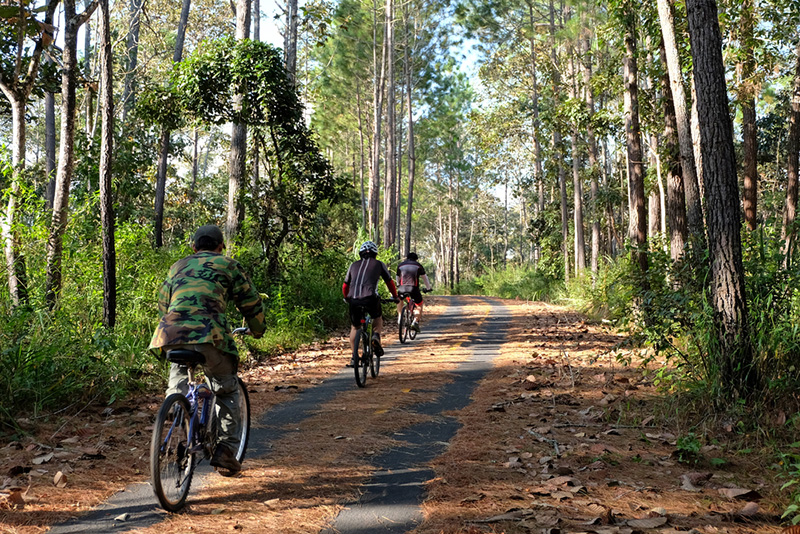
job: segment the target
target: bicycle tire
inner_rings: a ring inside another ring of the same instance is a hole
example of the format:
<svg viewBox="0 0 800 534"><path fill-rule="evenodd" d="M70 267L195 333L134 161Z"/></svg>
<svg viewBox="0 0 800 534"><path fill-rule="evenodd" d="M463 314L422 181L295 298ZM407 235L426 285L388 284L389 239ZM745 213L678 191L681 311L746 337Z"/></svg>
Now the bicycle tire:
<svg viewBox="0 0 800 534"><path fill-rule="evenodd" d="M408 306L404 305L401 311L399 321L399 340L401 344L405 343L408 337L409 331L408 333L409 328L408 315L409 315Z"/></svg>
<svg viewBox="0 0 800 534"><path fill-rule="evenodd" d="M414 340L415 339L417 335L417 331L412 328L409 326L409 336L411 340ZM413 316L412 318L411 316L409 325L413 322Z"/></svg>
<svg viewBox="0 0 800 534"><path fill-rule="evenodd" d="M171 512L177 512L183 508L191 485L195 463L195 454L191 452L191 445L189 439L191 408L185 396L179 393L173 393L165 399L156 417L151 443L150 456L151 481L155 495L163 508Z"/></svg>
<svg viewBox="0 0 800 534"><path fill-rule="evenodd" d="M367 371L371 350L370 341L365 333L362 331L357 337L356 339L353 356L355 361L354 369L356 382L359 387L364 388L366 385Z"/></svg>
<svg viewBox="0 0 800 534"><path fill-rule="evenodd" d="M239 434L239 446L235 453L235 457L240 463L243 462L249 442L251 421L249 396L247 390L246 385L241 378L237 376L239 392L240 429ZM212 452L219 439L219 430L217 422L216 409L216 397L214 397L214 403L211 408L211 412L207 424L207 436L210 443L208 449Z"/></svg>
<svg viewBox="0 0 800 534"><path fill-rule="evenodd" d="M369 363L369 367L372 378L377 378L380 370L380 358L382 358L373 352L375 351L370 351L372 352Z"/></svg>

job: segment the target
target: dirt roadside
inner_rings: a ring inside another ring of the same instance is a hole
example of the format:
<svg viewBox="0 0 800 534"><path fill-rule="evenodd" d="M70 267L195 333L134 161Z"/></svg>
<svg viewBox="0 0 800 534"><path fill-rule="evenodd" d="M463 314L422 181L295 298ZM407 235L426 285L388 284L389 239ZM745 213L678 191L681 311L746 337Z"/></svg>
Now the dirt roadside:
<svg viewBox="0 0 800 534"><path fill-rule="evenodd" d="M636 368L619 366L613 348L622 338L559 307L506 300L515 315L515 324L492 373L482 381L468 407L454 414L463 426L445 453L434 461L437 476L429 483L424 522L417 533L618 532L780 532L775 522L779 498L769 471L719 445L710 445L683 464L675 453L679 433L655 408L655 388ZM273 444L267 458L248 460L241 478L213 477L203 490L193 489L188 510L140 533L157 533L240 531L303 533L317 532L356 494L371 472L370 458L399 444L398 432L425 419L413 407L436 396L465 354L464 341L479 328L492 307L477 298L456 327L425 343L413 342L402 349L408 358L384 364L381 378L363 390L354 387L327 403L289 435ZM89 406L74 416L38 423L36 435L20 443L0 443L0 471L4 487L28 488L23 508L0 510L0 532L33 534L86 510L132 482L147 480L149 430L161 396L151 396L111 408ZM339 372L348 357L343 337L245 371L254 413L260 413ZM431 315L445 312L442 296L428 308ZM55 487L52 479L59 470L66 476L66 487ZM736 489L752 490L733 499L737 494Z"/></svg>

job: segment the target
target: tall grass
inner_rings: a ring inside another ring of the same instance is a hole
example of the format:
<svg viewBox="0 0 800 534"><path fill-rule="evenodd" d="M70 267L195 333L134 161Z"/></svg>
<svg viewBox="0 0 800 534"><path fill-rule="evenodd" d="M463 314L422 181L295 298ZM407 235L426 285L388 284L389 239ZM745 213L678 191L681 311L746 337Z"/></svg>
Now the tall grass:
<svg viewBox="0 0 800 534"><path fill-rule="evenodd" d="M464 295L469 294L494 296L502 298L542 301L553 301L562 291L564 286L562 281L542 272L530 267L520 266L511 266L504 270L492 270L458 284L455 288L454 293Z"/></svg>

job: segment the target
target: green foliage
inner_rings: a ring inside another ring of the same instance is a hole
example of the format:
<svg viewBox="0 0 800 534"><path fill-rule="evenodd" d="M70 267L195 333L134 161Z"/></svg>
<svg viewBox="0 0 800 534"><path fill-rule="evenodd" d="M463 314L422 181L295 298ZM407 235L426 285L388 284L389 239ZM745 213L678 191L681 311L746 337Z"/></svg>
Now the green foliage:
<svg viewBox="0 0 800 534"><path fill-rule="evenodd" d="M492 270L461 283L455 289L455 294L466 294L489 295L504 298L543 301L552 300L557 292L564 285L560 280L538 270L526 267L518 267L514 266L503 270Z"/></svg>
<svg viewBox="0 0 800 534"><path fill-rule="evenodd" d="M699 457L702 444L694 432L690 432L685 435L678 437L676 444L676 448L678 455L678 461L685 463L697 463Z"/></svg>

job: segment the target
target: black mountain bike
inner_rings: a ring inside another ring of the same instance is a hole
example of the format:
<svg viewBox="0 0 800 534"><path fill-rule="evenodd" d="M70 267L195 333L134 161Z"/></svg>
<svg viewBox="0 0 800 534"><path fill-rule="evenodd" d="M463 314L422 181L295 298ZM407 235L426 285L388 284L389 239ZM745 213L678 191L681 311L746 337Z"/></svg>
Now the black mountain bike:
<svg viewBox="0 0 800 534"><path fill-rule="evenodd" d="M357 385L362 388L366 386L367 373L368 369L373 379L378 377L380 370L380 356L375 355L371 342L373 334L373 319L365 307L362 307L362 316L361 325L358 330L353 349L353 357L355 377ZM395 299L381 299L381 303L395 303Z"/></svg>
<svg viewBox="0 0 800 534"><path fill-rule="evenodd" d="M195 380L195 367L206 362L203 354L190 350L180 349L167 352L167 358L170 362L187 367L189 390L187 394L173 393L165 399L157 415L153 430L150 452L151 484L160 504L166 511L177 512L184 507L195 469L203 459L211 459L218 436L218 426L215 405L215 395L206 384ZM240 431L240 444L235 456L240 463L244 458L250 433L250 405L246 387L242 379L238 378L239 389ZM236 333L245 333L247 329L242 328L232 331ZM228 471L220 470L220 474L227 475Z"/></svg>
<svg viewBox="0 0 800 534"><path fill-rule="evenodd" d="M416 338L417 332L412 326L414 318L414 312L417 305L411 297L409 293L399 293L400 298L404 300L405 302L398 319L398 328L399 340L401 344L406 342L409 337L412 341ZM426 293L431 292L426 288L422 288L422 291Z"/></svg>

